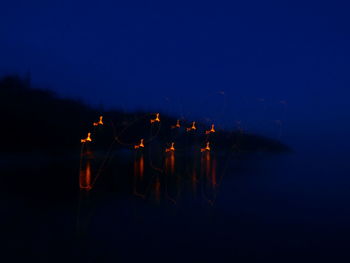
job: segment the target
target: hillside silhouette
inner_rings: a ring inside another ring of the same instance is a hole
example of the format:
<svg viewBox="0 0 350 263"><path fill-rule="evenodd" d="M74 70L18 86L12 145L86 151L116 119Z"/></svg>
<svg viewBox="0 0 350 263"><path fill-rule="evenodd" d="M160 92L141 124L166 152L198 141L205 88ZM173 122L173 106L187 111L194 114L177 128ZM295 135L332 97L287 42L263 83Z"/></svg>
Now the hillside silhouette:
<svg viewBox="0 0 350 263"><path fill-rule="evenodd" d="M116 144L116 148L134 144L141 138L147 138L149 131L146 127L150 126L149 119L154 115L143 112L126 112L115 110L101 111L78 100L59 97L51 91L31 87L28 81L18 76L5 76L0 81L0 102L1 124L0 135L2 139L0 152L14 153L19 152L24 153L41 152L54 154L78 151L81 144L80 139L85 137L91 126L92 122L97 121L100 115L103 115L106 128L100 136L98 146L101 150L105 149L116 136L126 144ZM243 133L242 131L220 131L211 138L217 149L231 147L233 151L248 152L263 151L272 152L282 152L290 150L287 146L275 140L256 135ZM170 127L176 123L177 119L173 117L161 114L161 123L162 127L157 134L157 139L164 146L171 141L173 136ZM198 123L198 131L195 142L202 143L206 140L203 131L209 126ZM179 132L177 139L179 144L189 143L183 139L186 132ZM181 120L183 126L191 126L191 121Z"/></svg>

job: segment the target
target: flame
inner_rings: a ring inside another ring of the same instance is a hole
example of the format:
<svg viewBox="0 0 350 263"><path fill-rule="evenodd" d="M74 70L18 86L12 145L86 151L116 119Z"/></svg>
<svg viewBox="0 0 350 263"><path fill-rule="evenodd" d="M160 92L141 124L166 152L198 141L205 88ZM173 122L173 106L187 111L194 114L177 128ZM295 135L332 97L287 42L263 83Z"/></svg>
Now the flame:
<svg viewBox="0 0 350 263"><path fill-rule="evenodd" d="M177 120L177 121L176 125L171 126L171 128L180 128L181 127L180 124L180 120Z"/></svg>
<svg viewBox="0 0 350 263"><path fill-rule="evenodd" d="M197 123L195 122L196 121L192 122L192 126L190 128L186 128L186 131L196 130L197 129L195 125Z"/></svg>
<svg viewBox="0 0 350 263"><path fill-rule="evenodd" d="M103 125L104 124L103 121L103 116L101 116L100 115L99 120L98 122L94 122L93 125L94 126Z"/></svg>
<svg viewBox="0 0 350 263"><path fill-rule="evenodd" d="M90 142L92 141L91 136L90 138L91 134L90 132L86 135L88 136L84 139L81 139L81 143Z"/></svg>
<svg viewBox="0 0 350 263"><path fill-rule="evenodd" d="M192 174L191 180L192 182L192 187L194 196L196 195L197 189L197 181L198 183L197 178L196 169L193 169Z"/></svg>
<svg viewBox="0 0 350 263"><path fill-rule="evenodd" d="M201 148L201 152L210 151L210 142L208 142L207 141L206 146L205 148Z"/></svg>
<svg viewBox="0 0 350 263"><path fill-rule="evenodd" d="M156 122L160 122L159 115L161 114L157 113L156 114L156 118L155 119L151 119L150 122L152 123Z"/></svg>
<svg viewBox="0 0 350 263"><path fill-rule="evenodd" d="M206 131L205 134L207 134L207 135L211 133L215 133L215 127L213 123L211 126L211 129Z"/></svg>
<svg viewBox="0 0 350 263"><path fill-rule="evenodd" d="M166 148L166 152L174 152L175 150L174 145L174 141L173 143L172 141L171 146L172 147Z"/></svg>
<svg viewBox="0 0 350 263"><path fill-rule="evenodd" d="M144 139L141 139L140 144L134 146L135 149L142 148L144 148Z"/></svg>

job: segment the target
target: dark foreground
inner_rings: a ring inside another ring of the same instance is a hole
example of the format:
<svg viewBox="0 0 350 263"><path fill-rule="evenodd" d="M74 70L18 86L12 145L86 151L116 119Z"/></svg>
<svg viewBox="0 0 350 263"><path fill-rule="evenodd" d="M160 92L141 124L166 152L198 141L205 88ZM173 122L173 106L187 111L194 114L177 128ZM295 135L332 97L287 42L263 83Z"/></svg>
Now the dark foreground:
<svg viewBox="0 0 350 263"><path fill-rule="evenodd" d="M180 181L168 181L168 188L164 189L165 179L160 177L157 185L157 173L149 168L149 162L145 161L144 184L135 182L137 165L133 155L127 166L122 168L115 166L101 176L91 191L78 191L79 164L74 160L36 163L31 162L2 169L1 222L2 257L8 262L141 262L272 262L349 262L348 250L350 231L349 223L350 215L348 190L350 182L343 160L330 158L325 154L310 152L270 156L263 154L230 159L229 163L223 161L222 157L216 157L217 180L213 191L212 171L206 175L206 167L201 165L202 160L198 158L197 175L197 189L193 188L193 170L188 168ZM223 173L223 162L226 168Z"/></svg>

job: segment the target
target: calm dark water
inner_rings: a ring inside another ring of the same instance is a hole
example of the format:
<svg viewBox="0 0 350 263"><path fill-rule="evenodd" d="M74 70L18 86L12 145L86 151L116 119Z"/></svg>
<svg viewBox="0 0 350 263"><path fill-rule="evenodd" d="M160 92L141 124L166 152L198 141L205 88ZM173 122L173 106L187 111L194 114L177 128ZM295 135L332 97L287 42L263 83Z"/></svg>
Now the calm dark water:
<svg viewBox="0 0 350 263"><path fill-rule="evenodd" d="M349 177L350 166L345 152L324 151L316 148L296 148L294 153L276 155L258 154L244 157L213 155L209 158L195 157L175 158L176 165L173 171L169 160L166 174L160 174L152 168L148 157L144 157L143 173L140 177L140 156L126 155L116 156L99 178L91 191L78 191L79 164L78 160L29 162L2 168L3 180L3 190L1 194L1 235L3 256L12 261L35 260L42 262L80 261L89 262L125 262L130 261L183 262L265 262L278 261L287 262L306 261L349 262L348 250L350 238ZM96 168L92 162L90 166L92 177L96 172ZM121 169L119 162L128 164ZM157 167L157 159L151 164Z"/></svg>

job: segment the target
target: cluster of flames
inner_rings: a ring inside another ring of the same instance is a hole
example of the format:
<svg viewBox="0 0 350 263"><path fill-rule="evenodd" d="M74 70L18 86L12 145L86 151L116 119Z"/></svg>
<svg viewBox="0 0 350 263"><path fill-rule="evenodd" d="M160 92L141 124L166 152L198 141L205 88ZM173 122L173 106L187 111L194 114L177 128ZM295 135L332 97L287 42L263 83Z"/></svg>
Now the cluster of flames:
<svg viewBox="0 0 350 263"><path fill-rule="evenodd" d="M81 143L93 142L92 141L91 136L91 132L88 132L87 137L83 139L81 139ZM145 147L144 144L144 139L141 139L139 144L135 145L134 144L134 149L141 149ZM186 130L188 132L197 130L196 123L197 122L193 121L191 127L187 127ZM154 119L150 119L151 124L155 123L160 122L160 114L156 112L156 115ZM103 116L100 116L98 121L97 122L93 122L93 126L97 126L104 125L103 120ZM212 124L210 130L206 130L204 134L209 135L216 132L214 124ZM176 143L172 142L170 147L165 150L167 152L174 152L175 150L175 144ZM207 142L205 147L201 148L201 152L210 151L210 142ZM177 120L176 124L171 126L172 129L181 127L180 122L180 120Z"/></svg>

